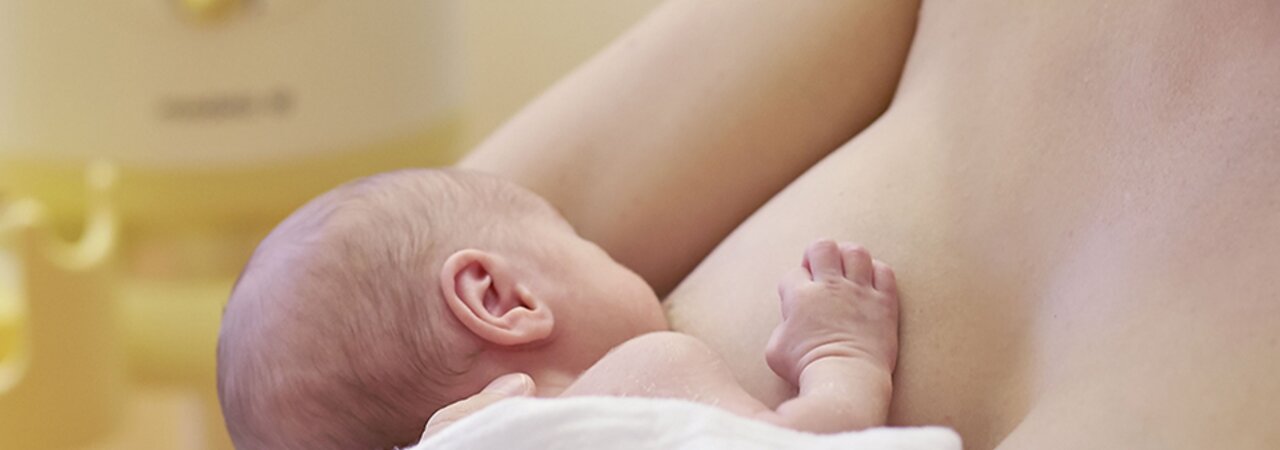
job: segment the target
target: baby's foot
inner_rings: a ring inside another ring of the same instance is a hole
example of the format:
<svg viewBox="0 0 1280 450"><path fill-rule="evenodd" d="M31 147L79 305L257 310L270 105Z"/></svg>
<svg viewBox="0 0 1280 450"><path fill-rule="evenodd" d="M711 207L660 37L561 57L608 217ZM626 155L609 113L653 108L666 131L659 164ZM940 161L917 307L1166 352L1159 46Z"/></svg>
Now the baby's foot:
<svg viewBox="0 0 1280 450"><path fill-rule="evenodd" d="M779 284L783 321L773 332L766 351L767 362L778 375L797 386L805 366L824 358L847 358L864 362L884 371L888 377L894 369L897 356L898 298L893 270L881 261L873 260L865 249L854 244L822 240L809 245L802 266L793 270Z"/></svg>

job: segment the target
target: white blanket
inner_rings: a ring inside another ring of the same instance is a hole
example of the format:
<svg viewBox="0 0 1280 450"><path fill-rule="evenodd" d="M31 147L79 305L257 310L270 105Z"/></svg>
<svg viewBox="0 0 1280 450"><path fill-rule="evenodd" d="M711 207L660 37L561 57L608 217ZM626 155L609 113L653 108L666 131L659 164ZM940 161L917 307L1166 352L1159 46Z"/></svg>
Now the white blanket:
<svg viewBox="0 0 1280 450"><path fill-rule="evenodd" d="M574 449L832 449L961 450L961 440L953 430L940 427L905 428L879 428L859 432L825 435L808 434L737 416L715 407L680 400L607 397L573 397L552 399L513 398L495 404L459 421L410 449Z"/></svg>

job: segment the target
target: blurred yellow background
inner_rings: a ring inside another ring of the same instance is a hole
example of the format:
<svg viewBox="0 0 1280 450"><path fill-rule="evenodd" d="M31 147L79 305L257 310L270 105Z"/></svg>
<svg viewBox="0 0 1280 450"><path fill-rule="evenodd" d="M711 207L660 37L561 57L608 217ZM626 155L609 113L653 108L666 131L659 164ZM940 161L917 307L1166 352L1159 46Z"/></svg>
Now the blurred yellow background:
<svg viewBox="0 0 1280 450"><path fill-rule="evenodd" d="M319 0L138 0L128 2L0 0L0 449L229 449L216 403L214 357L220 311L235 278L257 241L279 220L309 198L347 179L397 167L449 164L523 105L654 7L657 0L437 1L342 2Z"/></svg>

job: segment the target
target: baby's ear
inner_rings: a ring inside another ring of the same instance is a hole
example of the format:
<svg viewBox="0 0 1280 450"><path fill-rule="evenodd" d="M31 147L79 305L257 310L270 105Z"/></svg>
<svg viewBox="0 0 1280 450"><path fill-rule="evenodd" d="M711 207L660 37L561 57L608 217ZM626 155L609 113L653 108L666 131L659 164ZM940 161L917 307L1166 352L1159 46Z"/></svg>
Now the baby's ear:
<svg viewBox="0 0 1280 450"><path fill-rule="evenodd" d="M550 338L554 325L554 318L550 306L528 290L520 273L504 258L494 253L473 249L464 249L447 257L440 274L441 293L449 309L466 328L478 337L497 345L512 346L534 343Z"/></svg>

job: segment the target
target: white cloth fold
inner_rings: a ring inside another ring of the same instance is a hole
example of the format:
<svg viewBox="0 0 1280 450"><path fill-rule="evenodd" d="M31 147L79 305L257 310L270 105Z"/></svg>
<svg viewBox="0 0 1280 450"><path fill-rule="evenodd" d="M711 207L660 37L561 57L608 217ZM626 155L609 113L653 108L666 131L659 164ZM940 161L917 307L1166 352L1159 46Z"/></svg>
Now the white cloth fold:
<svg viewBox="0 0 1280 450"><path fill-rule="evenodd" d="M887 450L958 450L962 449L960 437L952 430L940 427L900 428L879 428L857 432L823 435L804 433L741 417L711 406L679 400L628 397L572 397L551 399L515 398L502 401L461 420L407 450L444 449L502 449L506 450L537 449L614 449L618 450L645 449L864 449Z"/></svg>

